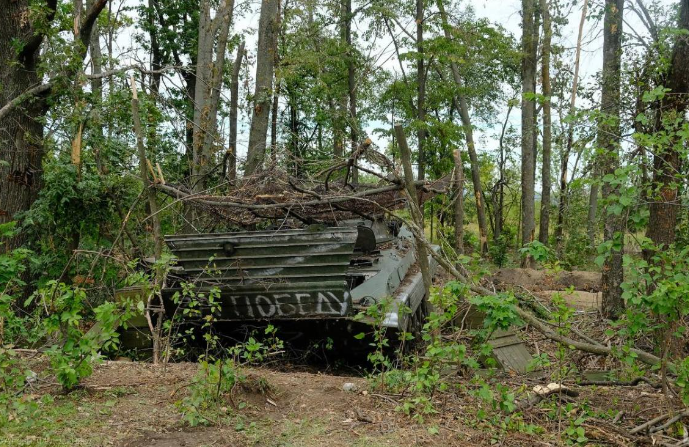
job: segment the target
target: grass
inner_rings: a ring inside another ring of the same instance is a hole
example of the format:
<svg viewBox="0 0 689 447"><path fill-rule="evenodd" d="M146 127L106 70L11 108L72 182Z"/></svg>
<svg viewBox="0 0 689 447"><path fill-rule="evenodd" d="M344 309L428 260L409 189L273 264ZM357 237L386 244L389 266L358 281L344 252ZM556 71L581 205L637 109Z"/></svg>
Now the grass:
<svg viewBox="0 0 689 447"><path fill-rule="evenodd" d="M0 438L0 446L17 447L23 446L42 447L85 446L94 444L87 439L96 432L101 425L97 417L105 412L113 405L110 401L98 405L98 410L93 404L84 401L83 393L73 393L66 396L53 397L49 395L42 398L35 413L27 417L12 421L0 428L3 434Z"/></svg>

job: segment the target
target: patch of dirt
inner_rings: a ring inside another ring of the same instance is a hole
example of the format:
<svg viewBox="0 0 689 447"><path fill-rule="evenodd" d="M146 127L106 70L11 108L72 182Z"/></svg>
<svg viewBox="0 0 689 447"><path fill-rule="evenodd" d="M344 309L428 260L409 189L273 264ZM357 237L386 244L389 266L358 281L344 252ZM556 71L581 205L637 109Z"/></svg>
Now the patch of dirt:
<svg viewBox="0 0 689 447"><path fill-rule="evenodd" d="M524 288L532 292L551 290L565 290L571 286L576 290L591 292L599 292L601 289L601 274L597 272L581 271L563 271L556 273L552 273L541 270L517 268L504 268L499 270L490 278L498 289L503 290L511 287Z"/></svg>
<svg viewBox="0 0 689 447"><path fill-rule="evenodd" d="M122 447L192 447L204 445L231 445L226 443L227 437L223 435L223 430L217 429L216 430L205 428L189 431L181 431L166 433L160 433L152 432L146 433L140 438L133 441L124 443Z"/></svg>

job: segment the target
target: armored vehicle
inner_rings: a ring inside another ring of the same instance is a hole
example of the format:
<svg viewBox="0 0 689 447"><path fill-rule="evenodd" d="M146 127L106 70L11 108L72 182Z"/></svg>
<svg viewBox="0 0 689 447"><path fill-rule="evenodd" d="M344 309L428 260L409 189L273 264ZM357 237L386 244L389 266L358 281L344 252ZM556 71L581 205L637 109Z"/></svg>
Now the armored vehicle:
<svg viewBox="0 0 689 447"><path fill-rule="evenodd" d="M265 321L349 321L362 310L389 297L393 300L382 325L414 333L419 331L428 312L428 306L421 274L417 265L412 234L403 224L394 220L347 220L334 227L318 224L295 229L276 229L230 233L172 235L164 238L177 260L177 267L163 292L167 314L175 313L186 283L193 283L195 292L216 291L215 321L240 322ZM210 312L209 302L201 305L201 314ZM436 264L431 260L431 271L435 270Z"/></svg>

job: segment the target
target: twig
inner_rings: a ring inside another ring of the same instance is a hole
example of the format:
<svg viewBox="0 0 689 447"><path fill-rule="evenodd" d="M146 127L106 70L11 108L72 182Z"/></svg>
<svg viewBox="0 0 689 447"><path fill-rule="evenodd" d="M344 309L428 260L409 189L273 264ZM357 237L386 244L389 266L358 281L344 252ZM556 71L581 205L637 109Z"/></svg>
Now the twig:
<svg viewBox="0 0 689 447"><path fill-rule="evenodd" d="M585 381L578 382L577 385L584 386L612 386L631 387L636 386L641 383L645 383L652 387L656 389L661 389L662 385L654 382L644 377L639 377L629 381L605 380L597 381L593 380Z"/></svg>
<svg viewBox="0 0 689 447"><path fill-rule="evenodd" d="M661 431L667 428L684 417L689 416L689 409L685 409L685 410L676 415L661 425L656 427L651 428L648 432L653 433L660 431Z"/></svg>
<svg viewBox="0 0 689 447"><path fill-rule="evenodd" d="M667 414L664 414L648 421L630 430L629 434L636 434L648 428L653 426L658 423L663 421L671 416L671 412Z"/></svg>

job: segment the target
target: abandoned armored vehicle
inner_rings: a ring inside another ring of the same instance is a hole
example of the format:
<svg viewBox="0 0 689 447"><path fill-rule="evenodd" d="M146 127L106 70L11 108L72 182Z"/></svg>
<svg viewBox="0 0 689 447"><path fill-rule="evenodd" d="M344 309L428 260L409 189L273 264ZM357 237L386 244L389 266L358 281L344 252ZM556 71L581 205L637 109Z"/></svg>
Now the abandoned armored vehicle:
<svg viewBox="0 0 689 447"><path fill-rule="evenodd" d="M319 322L327 324L343 324L352 331L353 317L370 306L391 298L391 303L382 324L393 329L416 333L420 331L428 309L422 276L417 266L413 238L408 229L397 221L378 221L347 220L335 228L319 224L297 229L277 229L264 231L166 236L165 241L177 259L177 266L162 294L169 317L184 303L183 290L186 283L194 283L196 295L208 296L211 290L215 290L214 321L238 324L256 322ZM211 312L210 303L201 303L200 316ZM431 272L437 266L431 259Z"/></svg>

